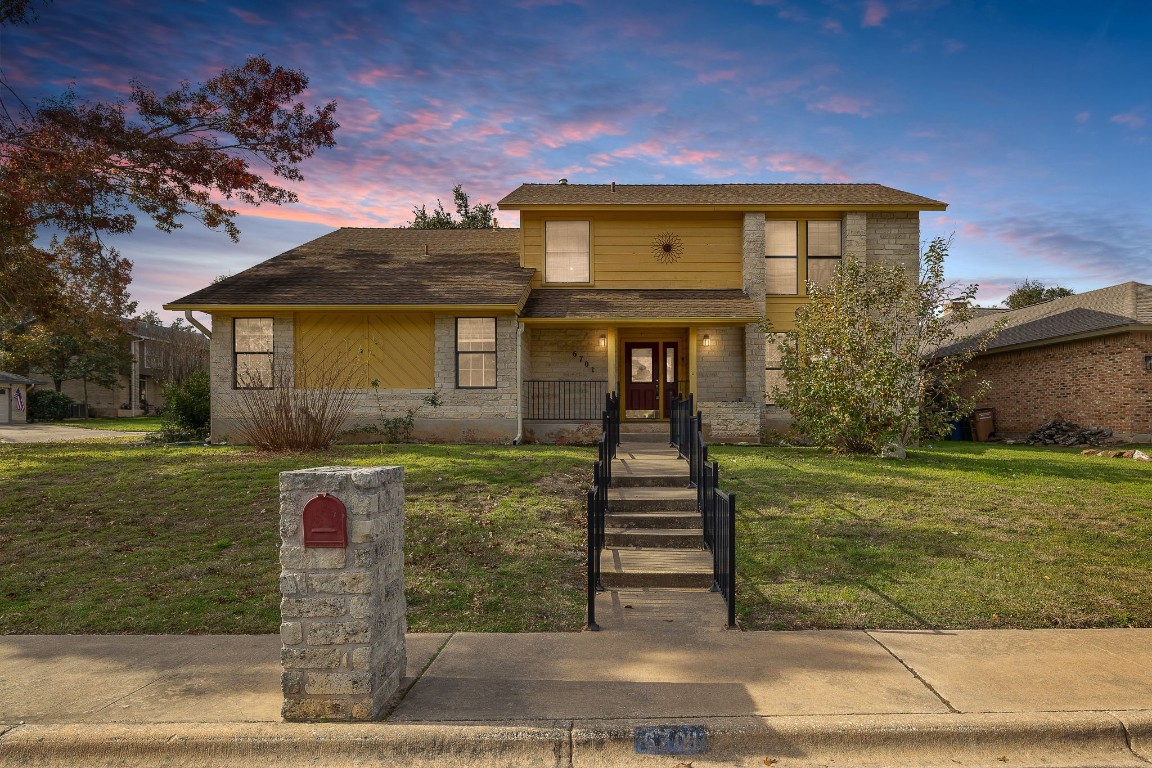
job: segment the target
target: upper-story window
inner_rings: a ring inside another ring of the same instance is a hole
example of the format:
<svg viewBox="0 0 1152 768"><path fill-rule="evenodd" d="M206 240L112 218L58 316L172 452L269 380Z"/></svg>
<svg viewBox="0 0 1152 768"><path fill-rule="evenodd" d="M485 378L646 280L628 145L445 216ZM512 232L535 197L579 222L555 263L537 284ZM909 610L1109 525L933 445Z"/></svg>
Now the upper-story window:
<svg viewBox="0 0 1152 768"><path fill-rule="evenodd" d="M235 318L233 325L234 363L234 387L238 389L250 389L271 388L273 383L273 318Z"/></svg>
<svg viewBox="0 0 1152 768"><path fill-rule="evenodd" d="M837 220L778 220L770 219L765 222L766 292L770 295L803 295L805 291L801 278L802 273L806 275L806 280L822 286L827 284L842 256L841 222Z"/></svg>
<svg viewBox="0 0 1152 768"><path fill-rule="evenodd" d="M590 283L590 227L588 221L547 221L545 227L545 283Z"/></svg>
<svg viewBox="0 0 1152 768"><path fill-rule="evenodd" d="M827 285L840 262L842 255L841 222L837 220L809 220L807 224L807 281L820 286Z"/></svg>

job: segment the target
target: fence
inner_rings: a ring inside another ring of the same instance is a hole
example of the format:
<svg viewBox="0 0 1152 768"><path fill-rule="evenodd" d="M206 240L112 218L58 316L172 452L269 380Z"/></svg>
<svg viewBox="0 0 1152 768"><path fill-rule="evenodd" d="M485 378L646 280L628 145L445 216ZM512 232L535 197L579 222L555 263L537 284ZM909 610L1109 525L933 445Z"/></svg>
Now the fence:
<svg viewBox="0 0 1152 768"><path fill-rule="evenodd" d="M587 588L587 628L591 631L600 630L595 618L595 600L597 592L604 591L600 576L600 561L605 539L605 518L608 511L608 489L611 483L611 466L616 454L620 433L619 400L618 394L614 392L605 396L602 417L602 433L598 446L598 458L593 467L593 485L587 493L587 560L588 581Z"/></svg>
<svg viewBox="0 0 1152 768"><path fill-rule="evenodd" d="M699 411L693 412L694 397L690 394L685 398L674 398L671 406L670 443L689 464L689 485L697 489L697 509L701 515L705 546L711 552L713 561L713 591L720 591L726 602L728 627L735 627L735 602L736 584L735 541L736 499L734 493L726 493L718 487L719 464L708 459L708 447L702 436L702 417Z"/></svg>
<svg viewBox="0 0 1152 768"><path fill-rule="evenodd" d="M522 385L525 397L524 420L569 421L594 421L600 418L607 393L608 381L525 380Z"/></svg>

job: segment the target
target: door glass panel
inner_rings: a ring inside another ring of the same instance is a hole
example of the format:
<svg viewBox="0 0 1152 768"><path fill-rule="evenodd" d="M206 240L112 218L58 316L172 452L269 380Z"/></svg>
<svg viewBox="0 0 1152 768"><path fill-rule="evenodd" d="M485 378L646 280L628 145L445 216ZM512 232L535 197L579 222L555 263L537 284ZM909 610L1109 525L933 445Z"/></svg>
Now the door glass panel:
<svg viewBox="0 0 1152 768"><path fill-rule="evenodd" d="M654 381L653 350L649 348L640 348L632 350L631 361L631 381L635 383L650 383Z"/></svg>

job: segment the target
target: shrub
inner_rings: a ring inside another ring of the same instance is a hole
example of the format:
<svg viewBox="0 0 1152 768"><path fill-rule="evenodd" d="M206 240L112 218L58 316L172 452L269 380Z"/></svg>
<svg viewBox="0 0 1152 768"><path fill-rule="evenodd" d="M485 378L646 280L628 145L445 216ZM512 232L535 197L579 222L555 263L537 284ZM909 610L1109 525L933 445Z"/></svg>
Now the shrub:
<svg viewBox="0 0 1152 768"><path fill-rule="evenodd" d="M162 412L163 418L161 430L166 440L203 439L208 438L210 423L210 380L209 373L203 369L188 374L181 382L168 382L164 387L166 402Z"/></svg>
<svg viewBox="0 0 1152 768"><path fill-rule="evenodd" d="M72 407L76 403L72 398L62 393L51 390L44 390L37 388L31 390L28 394L28 416L30 421L61 421L70 416Z"/></svg>
<svg viewBox="0 0 1152 768"><path fill-rule="evenodd" d="M250 388L236 390L235 404L229 415L236 420L241 439L261 450L277 452L320 450L328 448L334 441L353 411L357 401L357 390L352 389L355 360L341 360L335 352L328 361L305 361L294 374L291 364L275 363L267 386L255 376L249 376Z"/></svg>

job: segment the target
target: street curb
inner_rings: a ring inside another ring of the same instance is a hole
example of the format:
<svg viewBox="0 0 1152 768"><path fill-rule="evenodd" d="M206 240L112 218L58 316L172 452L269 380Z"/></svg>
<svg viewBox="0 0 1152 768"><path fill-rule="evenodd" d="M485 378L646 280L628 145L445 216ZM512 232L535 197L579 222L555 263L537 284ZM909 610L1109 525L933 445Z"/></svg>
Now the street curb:
<svg viewBox="0 0 1152 768"><path fill-rule="evenodd" d="M687 765L702 766L905 766L956 765L1001 768L1113 768L1146 767L1152 758L1152 709L1144 711L1002 714L858 715L782 717L701 718L683 722L636 720L539 723L409 724L377 723L366 724L200 723L19 725L0 735L0 764L30 766L202 766L209 768L257 763L285 768L332 765L381 766L550 766L574 768ZM660 756L636 753L637 727L705 725L707 748L704 753Z"/></svg>

